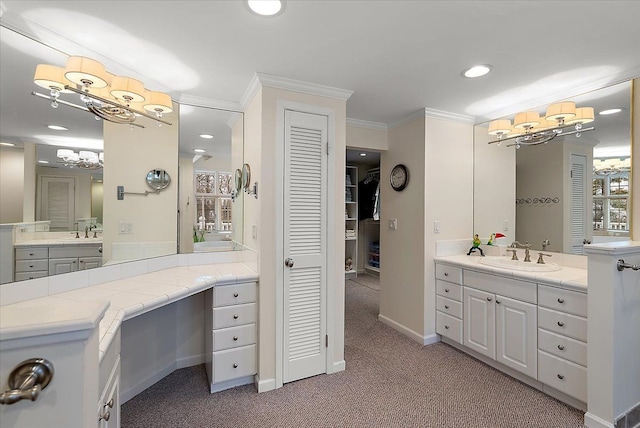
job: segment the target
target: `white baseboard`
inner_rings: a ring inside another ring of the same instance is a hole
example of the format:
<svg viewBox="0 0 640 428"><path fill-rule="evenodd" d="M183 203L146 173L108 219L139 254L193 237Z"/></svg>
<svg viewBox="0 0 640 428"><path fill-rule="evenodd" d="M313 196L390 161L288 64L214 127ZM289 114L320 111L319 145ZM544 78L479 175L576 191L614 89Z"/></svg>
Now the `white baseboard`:
<svg viewBox="0 0 640 428"><path fill-rule="evenodd" d="M426 345L438 342L440 340L438 335L434 333L424 336L401 324L381 314L378 315L378 320L384 324L394 329L404 335L421 344Z"/></svg>
<svg viewBox="0 0 640 428"><path fill-rule="evenodd" d="M204 364L205 360L204 354L199 355L191 356L182 358L181 358L176 361L176 369L180 369L188 367L196 366L197 365Z"/></svg>
<svg viewBox="0 0 640 428"><path fill-rule="evenodd" d="M261 380L257 374L255 377L255 382L257 387L258 393L266 392L277 389L276 388L276 383L275 378L265 379L266 380Z"/></svg>
<svg viewBox="0 0 640 428"><path fill-rule="evenodd" d="M346 369L346 364L344 360L334 362L327 374L331 374L343 371Z"/></svg>
<svg viewBox="0 0 640 428"><path fill-rule="evenodd" d="M614 428L614 425L596 416L591 413L587 412L584 416L584 425L588 428Z"/></svg>
<svg viewBox="0 0 640 428"><path fill-rule="evenodd" d="M120 405L125 403L137 395L156 383L176 370L176 362L174 361L163 368L157 372L138 383L125 390L121 390L120 395Z"/></svg>

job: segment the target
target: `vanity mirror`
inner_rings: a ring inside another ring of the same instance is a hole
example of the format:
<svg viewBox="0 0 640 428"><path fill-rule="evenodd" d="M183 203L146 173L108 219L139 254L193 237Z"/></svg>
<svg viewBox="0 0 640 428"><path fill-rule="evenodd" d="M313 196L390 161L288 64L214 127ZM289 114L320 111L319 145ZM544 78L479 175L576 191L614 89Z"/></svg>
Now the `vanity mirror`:
<svg viewBox="0 0 640 428"><path fill-rule="evenodd" d="M170 174L163 169L153 169L148 172L146 176L146 181L149 187L157 191L163 190L168 187L171 182Z"/></svg>
<svg viewBox="0 0 640 428"><path fill-rule="evenodd" d="M507 243L514 241L529 242L534 249L577 254L583 254L583 244L606 242L630 239L631 203L630 175L631 171L631 82L624 82L564 100L574 102L578 107L591 106L594 110L594 121L584 126L595 127L593 131L565 135L561 133L546 143L516 148L512 140L489 144L497 139L489 133L490 122L478 124L474 129L474 231L484 237L499 232L507 235ZM531 109L544 117L547 106ZM512 117L500 118L510 120L513 125Z"/></svg>

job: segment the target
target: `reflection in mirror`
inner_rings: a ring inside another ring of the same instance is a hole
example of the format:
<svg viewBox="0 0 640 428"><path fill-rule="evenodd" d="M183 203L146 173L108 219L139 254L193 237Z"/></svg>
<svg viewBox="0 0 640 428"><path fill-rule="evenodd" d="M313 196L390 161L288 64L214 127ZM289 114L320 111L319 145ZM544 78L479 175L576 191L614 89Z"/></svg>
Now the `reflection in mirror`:
<svg viewBox="0 0 640 428"><path fill-rule="evenodd" d="M146 181L149 187L153 188L152 189L160 191L168 187L171 181L170 176L165 170L161 169L153 169L148 172L146 177Z"/></svg>
<svg viewBox="0 0 640 428"><path fill-rule="evenodd" d="M631 83L626 82L571 98L577 107L589 106L594 108L594 121L583 126L595 128L588 132L575 132L573 125L566 127L550 141L535 145L520 144L508 133L498 145L495 134L490 136L490 122L476 125L474 131L474 231L486 239L494 232L506 235L506 245L516 240L522 243L528 242L535 249L583 255L583 244L630 240L630 165L631 144L630 129ZM547 105L532 110L544 118Z"/></svg>
<svg viewBox="0 0 640 428"><path fill-rule="evenodd" d="M223 251L241 249L242 239L243 197L239 197L238 174L243 163L243 114L239 112L182 104L180 110L180 185L179 192L180 228L179 253Z"/></svg>

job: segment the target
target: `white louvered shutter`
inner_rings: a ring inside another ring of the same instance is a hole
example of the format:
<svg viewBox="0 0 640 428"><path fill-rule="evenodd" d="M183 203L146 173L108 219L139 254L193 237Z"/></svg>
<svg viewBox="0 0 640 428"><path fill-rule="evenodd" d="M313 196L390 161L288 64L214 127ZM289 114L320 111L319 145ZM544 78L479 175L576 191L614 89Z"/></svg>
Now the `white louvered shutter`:
<svg viewBox="0 0 640 428"><path fill-rule="evenodd" d="M586 156L571 154L571 205L570 210L571 254L584 254L583 241L587 235L587 219L586 196L587 187L586 182Z"/></svg>
<svg viewBox="0 0 640 428"><path fill-rule="evenodd" d="M42 220L51 220L50 231L58 231L75 230L73 226L75 217L75 193L74 188L75 182L74 178L68 177L52 177L42 176L42 196L41 200L42 206Z"/></svg>
<svg viewBox="0 0 640 428"><path fill-rule="evenodd" d="M327 143L327 117L299 112L285 111L284 241L284 257L293 259L294 267L284 267L284 359L283 382L289 382L326 372L326 267Z"/></svg>

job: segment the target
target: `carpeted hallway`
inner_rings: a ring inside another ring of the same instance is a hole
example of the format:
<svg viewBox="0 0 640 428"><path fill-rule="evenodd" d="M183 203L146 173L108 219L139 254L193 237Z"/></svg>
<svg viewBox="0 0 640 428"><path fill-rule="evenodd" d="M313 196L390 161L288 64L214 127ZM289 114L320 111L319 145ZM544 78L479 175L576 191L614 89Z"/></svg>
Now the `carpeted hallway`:
<svg viewBox="0 0 640 428"><path fill-rule="evenodd" d="M364 276L346 282L345 347L346 371L331 375L321 375L291 383L275 391L257 394L253 384L209 395L204 366L199 366L178 370L122 406L122 428L202 427L519 427L561 428L583 427L583 413L565 405L491 368L445 344L440 343L423 347L377 321L379 289L375 278Z"/></svg>

